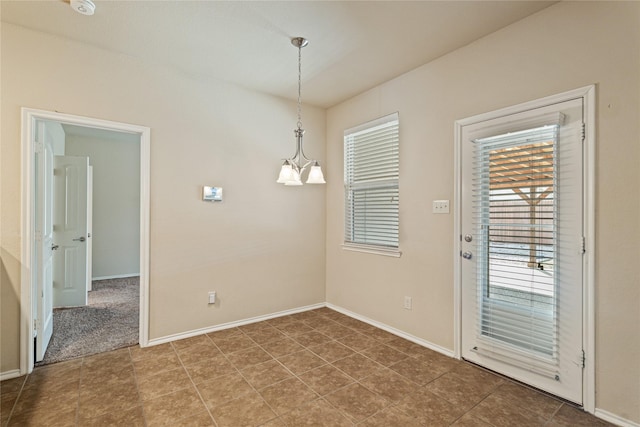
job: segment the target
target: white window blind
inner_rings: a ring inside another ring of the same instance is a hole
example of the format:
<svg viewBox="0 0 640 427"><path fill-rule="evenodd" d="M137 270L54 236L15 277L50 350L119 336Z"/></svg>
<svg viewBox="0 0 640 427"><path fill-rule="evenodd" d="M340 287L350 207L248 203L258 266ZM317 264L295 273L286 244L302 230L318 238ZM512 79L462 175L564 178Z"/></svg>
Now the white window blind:
<svg viewBox="0 0 640 427"><path fill-rule="evenodd" d="M398 189L399 175L399 121L398 112L345 131L344 136L345 221L345 245L364 245L385 248L398 248L399 212L399 193Z"/></svg>

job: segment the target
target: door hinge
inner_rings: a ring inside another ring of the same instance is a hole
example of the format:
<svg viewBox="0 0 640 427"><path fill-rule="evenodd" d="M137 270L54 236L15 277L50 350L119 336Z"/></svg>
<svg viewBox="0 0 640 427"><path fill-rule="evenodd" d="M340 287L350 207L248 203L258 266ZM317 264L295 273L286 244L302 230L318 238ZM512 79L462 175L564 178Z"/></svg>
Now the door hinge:
<svg viewBox="0 0 640 427"><path fill-rule="evenodd" d="M584 236L582 236L581 241L580 247L582 255L586 253L586 240Z"/></svg>
<svg viewBox="0 0 640 427"><path fill-rule="evenodd" d="M33 319L33 330L36 331L37 331L37 319Z"/></svg>
<svg viewBox="0 0 640 427"><path fill-rule="evenodd" d="M584 142L586 138L586 125L583 121L581 128L581 141Z"/></svg>
<svg viewBox="0 0 640 427"><path fill-rule="evenodd" d="M582 350L581 359L581 363L583 370L586 366L586 355L584 350Z"/></svg>

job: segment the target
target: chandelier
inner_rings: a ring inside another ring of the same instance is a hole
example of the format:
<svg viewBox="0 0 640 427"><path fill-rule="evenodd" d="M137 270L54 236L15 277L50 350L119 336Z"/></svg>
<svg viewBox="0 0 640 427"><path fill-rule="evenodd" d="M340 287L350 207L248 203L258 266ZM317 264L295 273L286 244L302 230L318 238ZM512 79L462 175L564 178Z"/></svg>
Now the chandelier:
<svg viewBox="0 0 640 427"><path fill-rule="evenodd" d="M293 156L285 160L281 168L279 176L276 182L289 186L299 186L303 185L301 177L303 173L310 166L306 183L311 184L325 184L323 173L318 161L307 158L303 150L303 136L306 131L302 128L301 109L301 51L308 43L307 39L300 37L296 37L291 40L292 45L298 48L298 88L297 111L297 129L293 129L296 141L296 150Z"/></svg>

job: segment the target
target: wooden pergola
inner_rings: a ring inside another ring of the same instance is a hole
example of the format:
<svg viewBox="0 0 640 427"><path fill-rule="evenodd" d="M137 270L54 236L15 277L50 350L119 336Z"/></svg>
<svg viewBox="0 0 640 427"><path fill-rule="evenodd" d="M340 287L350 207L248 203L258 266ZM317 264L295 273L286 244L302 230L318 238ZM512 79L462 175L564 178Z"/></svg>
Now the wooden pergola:
<svg viewBox="0 0 640 427"><path fill-rule="evenodd" d="M553 141L548 141L493 150L489 156L489 172L490 190L510 189L529 205L529 218L532 225L527 239L529 244L529 259L528 266L533 268L538 266L536 258L536 232L537 208L540 203L554 192L554 176Z"/></svg>

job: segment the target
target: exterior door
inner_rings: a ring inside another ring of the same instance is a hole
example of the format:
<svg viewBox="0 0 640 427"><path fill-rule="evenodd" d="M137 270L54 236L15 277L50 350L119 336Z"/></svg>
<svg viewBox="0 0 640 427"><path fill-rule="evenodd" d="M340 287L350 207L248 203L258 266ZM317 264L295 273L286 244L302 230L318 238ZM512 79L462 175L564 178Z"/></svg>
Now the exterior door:
<svg viewBox="0 0 640 427"><path fill-rule="evenodd" d="M463 126L461 130L461 258L462 326L461 337L463 358L574 402L582 404L582 380L584 367L582 309L584 233L583 216L583 99L579 98Z"/></svg>
<svg viewBox="0 0 640 427"><path fill-rule="evenodd" d="M53 333L53 296L52 292L53 276L53 254L56 247L53 241L53 228L52 213L54 186L53 181L54 158L52 142L52 137L45 122L39 121L36 126L35 147L35 208L35 258L36 274L35 292L33 300L33 307L35 314L36 352L36 361L41 361L43 358Z"/></svg>
<svg viewBox="0 0 640 427"><path fill-rule="evenodd" d="M66 307L87 305L88 283L90 279L87 275L88 255L88 179L89 157L62 156L55 156L55 176L54 233L55 242L59 247L55 254L54 277L54 307Z"/></svg>

